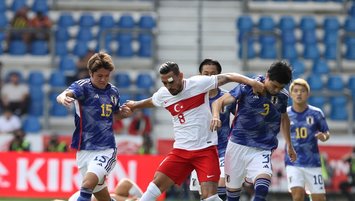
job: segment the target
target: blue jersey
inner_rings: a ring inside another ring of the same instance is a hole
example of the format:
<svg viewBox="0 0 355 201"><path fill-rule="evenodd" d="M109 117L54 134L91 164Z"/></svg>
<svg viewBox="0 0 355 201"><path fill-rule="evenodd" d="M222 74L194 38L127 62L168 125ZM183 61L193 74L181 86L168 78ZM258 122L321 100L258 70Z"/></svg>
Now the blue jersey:
<svg viewBox="0 0 355 201"><path fill-rule="evenodd" d="M219 157L224 157L228 141L228 139L230 131L230 114L234 114L236 105L235 103L233 104L227 105L220 114L221 126L222 127L217 130L218 138L218 145L217 145ZM228 92L219 88L218 87L218 91L217 95L209 99L210 107L212 103L220 97L224 95L224 94Z"/></svg>
<svg viewBox="0 0 355 201"><path fill-rule="evenodd" d="M75 130L73 134L71 146L72 148L80 150L103 150L116 147L114 135L112 127L113 121L113 113L119 110L119 92L116 87L109 83L105 89L99 89L93 86L89 78L85 79L82 79L75 82L67 89L74 93L75 101Z"/></svg>
<svg viewBox="0 0 355 201"><path fill-rule="evenodd" d="M299 113L293 110L291 106L287 108L287 111L290 119L291 125L291 140L294 148L297 154L297 160L292 163L289 158L290 157L285 156L285 161L286 165L296 166L303 167L321 167L320 156L318 146L318 141L315 135L319 132L326 132L329 130L323 112L319 108L312 106L308 105L307 109L303 112Z"/></svg>
<svg viewBox="0 0 355 201"><path fill-rule="evenodd" d="M280 132L281 114L286 112L288 100L288 94L287 90L283 89L276 95L272 95L268 93L265 95L255 95L251 86L242 84L240 84L229 92L238 102L236 116L231 129L231 136L230 138L232 142L246 146L267 150L272 150L277 148L278 142L276 135ZM264 82L265 78L260 76L255 79Z"/></svg>

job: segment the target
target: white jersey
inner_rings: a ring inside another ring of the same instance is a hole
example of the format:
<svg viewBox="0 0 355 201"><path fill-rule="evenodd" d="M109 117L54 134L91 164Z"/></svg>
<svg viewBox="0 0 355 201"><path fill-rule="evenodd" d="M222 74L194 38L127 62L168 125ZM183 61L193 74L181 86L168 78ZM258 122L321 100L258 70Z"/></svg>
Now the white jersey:
<svg viewBox="0 0 355 201"><path fill-rule="evenodd" d="M209 128L212 116L209 104L209 90L214 89L218 87L217 76L195 76L188 79L183 79L183 90L177 95L171 95L167 88L165 87L160 88L157 92L153 94L152 99L154 105L160 107L164 107L171 113L173 124L175 141L173 147L175 148L187 150L199 150L217 144L217 136L216 132L212 132Z"/></svg>

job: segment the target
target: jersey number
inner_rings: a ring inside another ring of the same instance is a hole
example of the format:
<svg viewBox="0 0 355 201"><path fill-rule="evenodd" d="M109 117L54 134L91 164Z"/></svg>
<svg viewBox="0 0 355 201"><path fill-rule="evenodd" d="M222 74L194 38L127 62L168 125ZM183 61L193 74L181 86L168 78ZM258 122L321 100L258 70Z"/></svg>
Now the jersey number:
<svg viewBox="0 0 355 201"><path fill-rule="evenodd" d="M185 119L184 114L182 113L177 116L179 120L180 123L183 124L186 122Z"/></svg>
<svg viewBox="0 0 355 201"><path fill-rule="evenodd" d="M323 180L322 175L315 175L313 176L314 180L314 184L323 184Z"/></svg>
<svg viewBox="0 0 355 201"><path fill-rule="evenodd" d="M109 117L111 115L112 111L112 105L110 104L102 104L101 107L102 111L101 116L104 117Z"/></svg>
<svg viewBox="0 0 355 201"><path fill-rule="evenodd" d="M299 127L301 128L296 128L295 132L296 130L296 139L303 138L303 139L308 137L306 136L308 135L307 132L307 128L305 127Z"/></svg>
<svg viewBox="0 0 355 201"><path fill-rule="evenodd" d="M268 104L263 104L264 110L264 112L260 113L261 115L265 116L269 114L270 109L270 105Z"/></svg>

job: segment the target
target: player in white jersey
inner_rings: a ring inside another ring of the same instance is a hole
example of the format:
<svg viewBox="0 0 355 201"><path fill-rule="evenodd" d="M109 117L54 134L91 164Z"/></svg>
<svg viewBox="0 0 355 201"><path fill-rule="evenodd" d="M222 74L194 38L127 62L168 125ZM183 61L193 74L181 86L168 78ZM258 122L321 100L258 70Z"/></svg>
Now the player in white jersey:
<svg viewBox="0 0 355 201"><path fill-rule="evenodd" d="M129 101L125 104L132 110L151 107L164 107L171 113L174 126L174 136L175 140L173 149L163 161L158 168L155 174L154 179L149 185L146 191L142 196L141 201L155 201L158 196L174 184L180 185L194 169L197 171L198 178L201 183L201 199L209 201L220 200L217 194L217 183L219 180L220 174L218 157L216 148L217 140L217 134L209 130L209 124L212 118L209 105L209 97L208 92L213 89L228 82L248 83L254 87L255 91L263 91L264 87L262 83L256 81L236 73L229 73L212 76L195 76L188 79L183 79L183 74L176 63L172 62L167 62L162 64L159 70L161 80L164 86L159 89L152 97L141 101Z"/></svg>
<svg viewBox="0 0 355 201"><path fill-rule="evenodd" d="M306 80L298 78L292 82L289 89L292 100L292 105L287 108L288 115L291 122L291 140L298 157L294 162L290 161L288 157L285 157L286 170L287 176L288 186L291 191L292 197L294 201L304 201L305 189L310 192L312 201L326 201L324 183L322 175L321 162L318 144L318 140L323 142L328 140L330 136L327 123L323 113L320 109L310 105L308 105L307 101L310 94L310 88Z"/></svg>

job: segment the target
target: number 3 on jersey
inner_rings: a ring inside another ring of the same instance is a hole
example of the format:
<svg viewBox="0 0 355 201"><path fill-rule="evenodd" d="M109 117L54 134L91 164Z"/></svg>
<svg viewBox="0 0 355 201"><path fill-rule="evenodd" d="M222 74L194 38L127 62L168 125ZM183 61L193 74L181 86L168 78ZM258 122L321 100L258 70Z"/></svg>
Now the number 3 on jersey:
<svg viewBox="0 0 355 201"><path fill-rule="evenodd" d="M266 103L264 105L263 103L264 111L264 112L259 113L264 116L268 115L270 110L270 105Z"/></svg>

